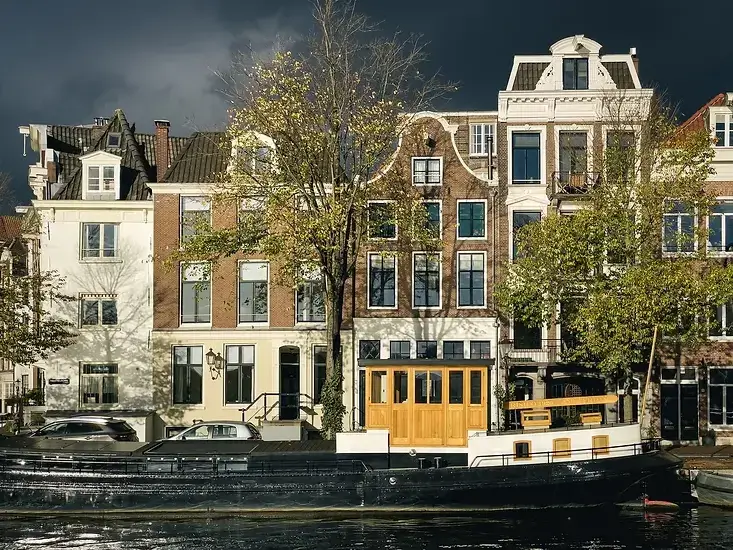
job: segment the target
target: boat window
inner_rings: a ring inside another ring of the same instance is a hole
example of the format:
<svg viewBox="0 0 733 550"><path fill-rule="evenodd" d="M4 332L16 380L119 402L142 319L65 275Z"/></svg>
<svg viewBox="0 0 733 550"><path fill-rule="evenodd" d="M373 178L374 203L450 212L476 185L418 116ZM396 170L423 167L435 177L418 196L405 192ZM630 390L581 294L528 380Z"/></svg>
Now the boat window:
<svg viewBox="0 0 733 550"><path fill-rule="evenodd" d="M514 459L530 459L531 447L531 443L528 441L519 441L514 443Z"/></svg>
<svg viewBox="0 0 733 550"><path fill-rule="evenodd" d="M482 371L470 371L470 404L474 405L478 405L482 404L481 386L482 386Z"/></svg>
<svg viewBox="0 0 733 550"><path fill-rule="evenodd" d="M463 399L464 381L463 371L449 371L449 404L463 404Z"/></svg>
<svg viewBox="0 0 733 550"><path fill-rule="evenodd" d="M570 438L558 438L553 440L553 457L561 458L564 457L571 457L571 442Z"/></svg>
<svg viewBox="0 0 733 550"><path fill-rule="evenodd" d="M415 371L415 403L423 404L428 402L428 373L425 371Z"/></svg>
<svg viewBox="0 0 733 550"><path fill-rule="evenodd" d="M592 443L594 454L609 454L609 436L605 435L601 435L599 436L593 436Z"/></svg>
<svg viewBox="0 0 733 550"><path fill-rule="evenodd" d="M442 404L442 371L430 371L430 381L431 390L429 398L430 403L437 404Z"/></svg>
<svg viewBox="0 0 733 550"><path fill-rule="evenodd" d="M387 371L373 371L371 379L371 403L387 403Z"/></svg>
<svg viewBox="0 0 733 550"><path fill-rule="evenodd" d="M396 404L405 403L408 399L408 373L405 371L394 371L394 403Z"/></svg>

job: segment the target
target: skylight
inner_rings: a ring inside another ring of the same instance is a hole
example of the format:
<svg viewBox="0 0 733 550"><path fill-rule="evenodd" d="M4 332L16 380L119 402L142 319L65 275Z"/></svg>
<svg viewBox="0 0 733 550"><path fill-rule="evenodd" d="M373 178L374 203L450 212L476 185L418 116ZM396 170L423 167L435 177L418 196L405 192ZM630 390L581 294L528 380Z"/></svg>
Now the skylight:
<svg viewBox="0 0 733 550"><path fill-rule="evenodd" d="M120 148L121 137L121 133L109 133L107 139L107 148Z"/></svg>

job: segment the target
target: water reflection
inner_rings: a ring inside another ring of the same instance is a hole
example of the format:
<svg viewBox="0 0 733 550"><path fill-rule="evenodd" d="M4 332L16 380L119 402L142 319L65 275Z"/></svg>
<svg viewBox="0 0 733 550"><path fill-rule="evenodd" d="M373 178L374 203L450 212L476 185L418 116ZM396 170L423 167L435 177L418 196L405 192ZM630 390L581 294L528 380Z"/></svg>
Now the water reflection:
<svg viewBox="0 0 733 550"><path fill-rule="evenodd" d="M31 549L35 550L79 548L136 550L159 549L167 550L302 549L414 550L419 549L513 549L517 550L572 549L612 549L631 548L687 550L728 548L733 535L733 513L709 508L699 508L668 514L645 514L640 511L622 511L602 509L505 514L465 517L458 516L383 518L301 518L297 519L233 518L212 520L90 521L55 519L0 520L0 548L11 550Z"/></svg>

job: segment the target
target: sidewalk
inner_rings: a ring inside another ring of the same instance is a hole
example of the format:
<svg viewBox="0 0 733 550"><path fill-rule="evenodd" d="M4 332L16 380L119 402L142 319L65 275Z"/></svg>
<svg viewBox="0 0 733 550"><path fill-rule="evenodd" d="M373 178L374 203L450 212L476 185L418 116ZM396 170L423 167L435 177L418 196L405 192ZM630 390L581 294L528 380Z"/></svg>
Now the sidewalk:
<svg viewBox="0 0 733 550"><path fill-rule="evenodd" d="M667 451L683 460L683 467L691 469L728 469L733 470L733 446L729 445L715 446L702 446L692 445L690 446L681 446L666 448Z"/></svg>

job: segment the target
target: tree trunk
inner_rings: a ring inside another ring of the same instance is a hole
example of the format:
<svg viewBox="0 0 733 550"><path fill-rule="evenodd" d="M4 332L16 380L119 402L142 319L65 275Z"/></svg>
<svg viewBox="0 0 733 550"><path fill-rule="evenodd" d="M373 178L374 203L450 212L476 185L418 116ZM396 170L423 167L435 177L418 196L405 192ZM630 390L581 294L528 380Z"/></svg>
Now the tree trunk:
<svg viewBox="0 0 733 550"><path fill-rule="evenodd" d="M321 402L323 406L321 434L327 439L335 439L335 434L343 430L343 419L345 411L343 396L343 351L341 343L341 331L343 320L343 306L346 282L342 278L333 285L327 285L326 294L327 318L327 345L326 380L321 393Z"/></svg>

